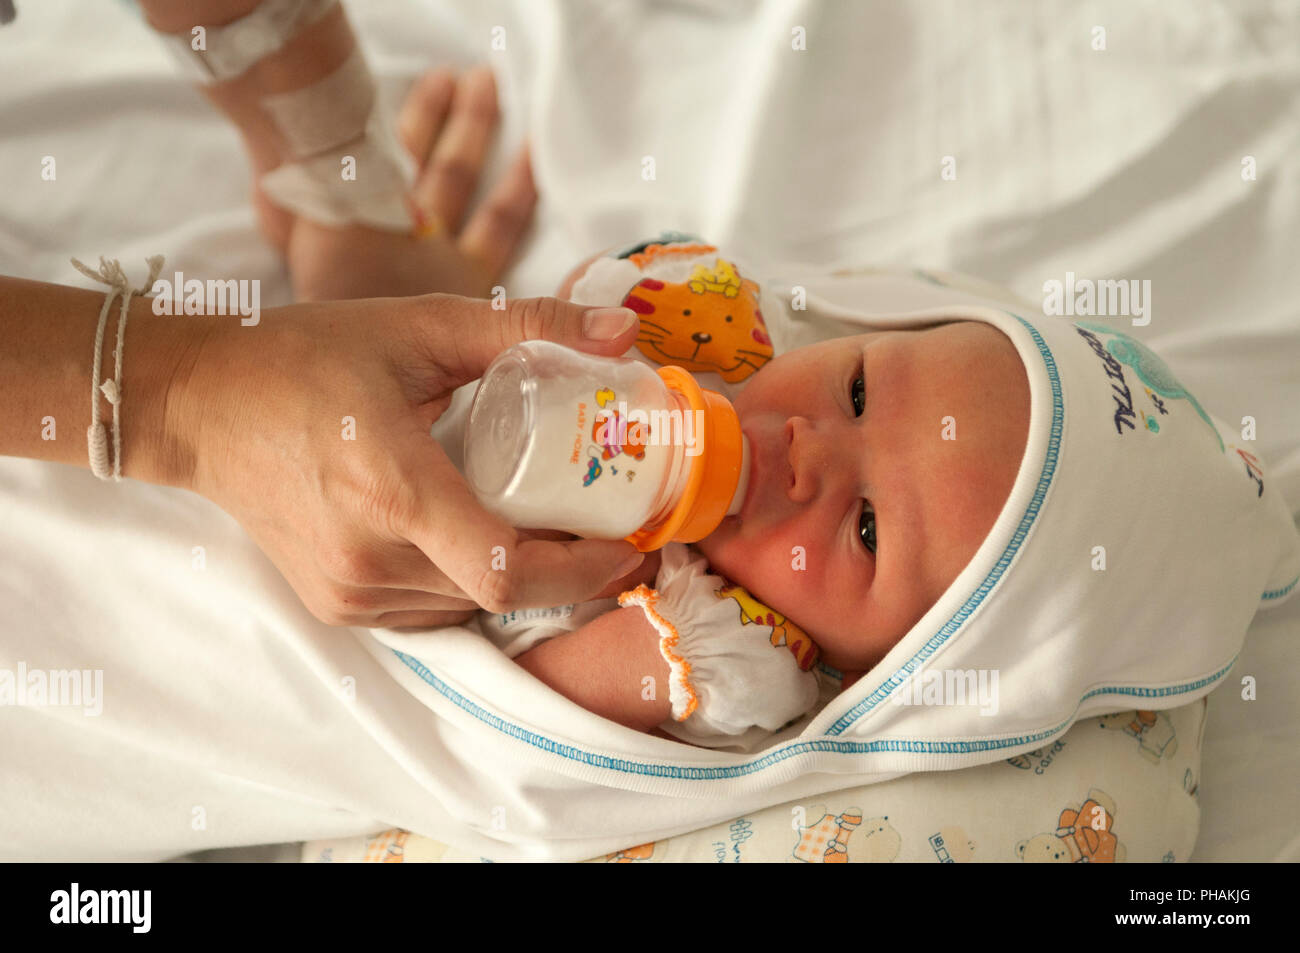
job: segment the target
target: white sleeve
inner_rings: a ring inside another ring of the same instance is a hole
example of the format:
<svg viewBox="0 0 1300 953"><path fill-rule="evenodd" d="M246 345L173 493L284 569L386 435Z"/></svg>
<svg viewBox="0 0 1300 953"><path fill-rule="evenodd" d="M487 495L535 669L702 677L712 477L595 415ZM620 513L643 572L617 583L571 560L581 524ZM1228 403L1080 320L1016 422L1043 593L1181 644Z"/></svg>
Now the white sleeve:
<svg viewBox="0 0 1300 953"><path fill-rule="evenodd" d="M655 590L643 585L618 597L621 606L640 605L658 634L661 653L671 668L670 695L674 733L707 738L742 735L754 725L773 733L812 708L819 698L819 682L813 670L818 654L815 644L796 626L754 600L744 590L709 572L706 559L681 544L672 543L664 548Z"/></svg>

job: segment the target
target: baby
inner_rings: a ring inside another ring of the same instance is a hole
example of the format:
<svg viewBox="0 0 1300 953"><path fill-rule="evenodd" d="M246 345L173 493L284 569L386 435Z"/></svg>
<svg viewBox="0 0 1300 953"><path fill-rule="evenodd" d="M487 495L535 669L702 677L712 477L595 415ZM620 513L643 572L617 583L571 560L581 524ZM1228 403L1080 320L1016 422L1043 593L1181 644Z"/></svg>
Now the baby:
<svg viewBox="0 0 1300 953"><path fill-rule="evenodd" d="M845 687L880 660L948 588L978 548L1006 502L1024 453L1029 425L1029 388L1022 360L1002 331L978 321L952 321L928 329L872 332L816 343L776 357L762 317L759 287L723 251L687 236L672 234L583 263L562 285L558 294L583 303L622 304L640 313L641 331L634 355L653 364L676 364L696 373L703 385L730 395L751 450L750 480L742 509L693 546L671 543L664 548L655 584L584 605L502 615L481 613L482 630L533 675L584 708L625 725L709 746L730 744L749 732L774 732L812 709L825 692ZM960 421L962 440L942 439L941 422Z"/></svg>
<svg viewBox="0 0 1300 953"><path fill-rule="evenodd" d="M773 739L819 738L825 751L893 755L891 770L951 769L1057 736L1078 717L1144 704L1161 708L1199 697L1229 675L1253 612L1282 602L1300 587L1300 539L1284 502L1245 436L1214 420L1157 354L1113 325L1039 315L1004 291L966 279L919 272L818 273L804 268L763 288L733 256L688 236L672 234L585 262L559 290L580 305L626 305L641 316L636 356L653 364L678 364L731 399L751 448L751 470L742 508L693 545L667 544L655 578L613 599L478 618L480 630L523 668L579 706L627 726L699 745L749 752ZM786 341L845 321L873 329L773 354L764 309Z"/></svg>

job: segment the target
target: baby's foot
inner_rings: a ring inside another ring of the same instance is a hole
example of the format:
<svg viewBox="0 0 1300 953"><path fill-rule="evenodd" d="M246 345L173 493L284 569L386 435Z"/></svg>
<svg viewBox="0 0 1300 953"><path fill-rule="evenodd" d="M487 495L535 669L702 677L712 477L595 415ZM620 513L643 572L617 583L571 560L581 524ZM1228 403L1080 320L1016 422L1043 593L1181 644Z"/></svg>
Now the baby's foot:
<svg viewBox="0 0 1300 953"><path fill-rule="evenodd" d="M468 207L479 180L499 118L495 81L489 68L475 68L457 77L446 68L427 72L410 91L398 119L398 135L420 169L409 199L427 235L420 237L356 225L331 228L276 207L258 188L255 198L262 233L287 256L296 300L309 300L412 295L436 292L482 297L489 295L516 249L530 221L537 198L526 147L477 209L467 215Z"/></svg>

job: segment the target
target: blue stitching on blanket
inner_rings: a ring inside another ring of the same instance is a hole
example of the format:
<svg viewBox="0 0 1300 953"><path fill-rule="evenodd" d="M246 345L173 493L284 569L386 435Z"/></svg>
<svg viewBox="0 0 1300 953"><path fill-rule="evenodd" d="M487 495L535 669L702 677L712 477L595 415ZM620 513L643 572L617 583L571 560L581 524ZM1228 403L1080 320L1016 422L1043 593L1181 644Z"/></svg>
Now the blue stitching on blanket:
<svg viewBox="0 0 1300 953"><path fill-rule="evenodd" d="M1017 314L1004 312L1023 324L1034 339L1045 362L1053 394L1053 418L1045 462L1035 492L1012 540L989 575L961 608L917 654L870 695L834 723L823 738L790 743L745 764L728 767L690 767L637 762L596 754L557 742L524 729L482 708L446 685L419 661L393 648L396 656L422 679L459 707L505 734L546 751L593 766L635 774L693 780L721 780L754 773L799 755L815 752L854 754L897 752L941 754L964 754L1030 745L1057 736L1075 720L1073 714L1054 728L1001 740L926 742L899 740L853 742L832 738L890 695L918 665L954 634L1000 579L1035 521L1056 468L1064 416L1060 378L1052 353L1035 328ZM1155 689L1114 687L1093 689L1079 700L1075 712L1091 697L1105 694L1143 698L1167 697L1195 691L1221 679L1236 663L1236 656L1217 673L1183 685Z"/></svg>
<svg viewBox="0 0 1300 953"><path fill-rule="evenodd" d="M950 620L908 661L873 692L842 716L826 730L828 735L838 735L858 719L889 697L931 655L957 631L996 585L1013 559L1036 519L1056 468L1062 431L1064 411L1060 379L1052 353L1035 328L1018 315L1005 311L1028 330L1038 347L1048 372L1053 398L1053 413L1049 443L1044 464L1033 496L1012 539L987 577Z"/></svg>
<svg viewBox="0 0 1300 953"><path fill-rule="evenodd" d="M394 654L416 674L445 697L472 715L511 737L553 754L599 768L652 777L693 780L726 780L752 774L799 755L817 752L852 754L895 752L941 754L965 754L1040 743L1057 735L1074 723L1074 713L1052 729L1001 740L918 742L895 740L856 742L827 738L791 743L748 763L725 767L692 767L650 763L596 754L539 735L489 712L450 688L417 659L393 648ZM1161 697L1197 690L1222 678L1237 661L1237 656L1215 674L1181 686L1154 689L1117 687L1093 689L1081 699L1074 712L1088 699L1101 694L1124 695L1146 698Z"/></svg>
<svg viewBox="0 0 1300 953"><path fill-rule="evenodd" d="M1300 582L1300 576L1298 576L1283 588L1272 590L1267 590L1261 595L1261 599L1268 600L1281 598L1291 592Z"/></svg>

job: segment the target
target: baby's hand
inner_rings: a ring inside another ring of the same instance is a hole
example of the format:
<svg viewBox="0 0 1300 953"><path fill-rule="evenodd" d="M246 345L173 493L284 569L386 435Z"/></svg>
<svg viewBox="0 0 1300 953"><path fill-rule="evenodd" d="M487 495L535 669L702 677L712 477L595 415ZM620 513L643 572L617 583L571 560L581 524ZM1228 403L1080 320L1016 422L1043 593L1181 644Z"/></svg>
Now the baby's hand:
<svg viewBox="0 0 1300 953"><path fill-rule="evenodd" d="M488 297L509 262L530 222L537 197L526 146L479 206L466 216L499 121L495 81L489 68L469 69L458 78L448 69L426 72L409 93L398 119L398 134L420 169L409 199L429 234L423 238L356 225L341 228L322 225L277 207L258 189L255 198L263 234L286 254L297 300L404 296L438 292L475 297Z"/></svg>

